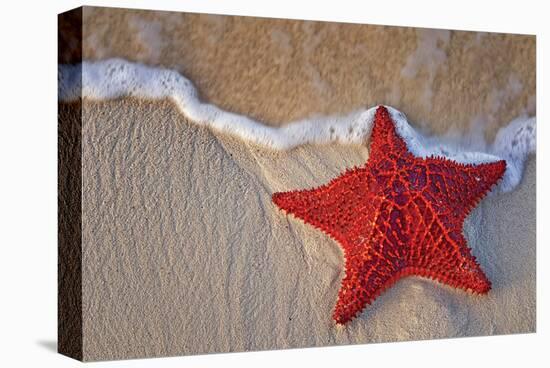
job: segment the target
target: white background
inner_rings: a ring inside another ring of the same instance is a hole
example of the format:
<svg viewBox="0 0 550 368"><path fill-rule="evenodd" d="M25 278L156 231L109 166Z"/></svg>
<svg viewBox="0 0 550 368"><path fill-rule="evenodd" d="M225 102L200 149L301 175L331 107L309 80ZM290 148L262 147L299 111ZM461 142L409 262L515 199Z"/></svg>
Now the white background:
<svg viewBox="0 0 550 368"><path fill-rule="evenodd" d="M0 367L68 367L82 364L55 353L56 336L57 244L57 180L56 176L57 122L57 13L82 5L79 1L59 0L55 1L3 1L0 10L1 43L0 114L0 281ZM511 366L516 367L550 365L550 355L543 347L543 340L550 347L549 329L548 234L548 180L547 172L549 139L547 118L548 94L544 90L549 84L547 72L549 43L548 9L544 6L545 1L417 1L348 1L340 0L324 3L315 0L239 1L176 1L93 1L85 5L96 5L321 20L344 21L364 23L537 34L537 119L538 123L537 180L537 333L528 335L451 339L446 340L245 353L94 363L89 366L128 367L192 367L225 366L246 367L290 365L338 367L348 365L362 367L406 366L417 367Z"/></svg>

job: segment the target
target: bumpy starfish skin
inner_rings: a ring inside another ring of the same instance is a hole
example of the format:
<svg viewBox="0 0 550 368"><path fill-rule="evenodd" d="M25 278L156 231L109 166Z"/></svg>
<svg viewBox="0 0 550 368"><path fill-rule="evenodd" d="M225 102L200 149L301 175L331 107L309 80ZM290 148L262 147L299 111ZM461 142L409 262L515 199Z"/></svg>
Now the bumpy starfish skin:
<svg viewBox="0 0 550 368"><path fill-rule="evenodd" d="M345 260L345 275L343 279L333 317L338 324L345 324L386 289L404 276L415 275L431 278L445 284L482 294L490 290L491 284L471 253L462 232L463 222L468 214L504 173L506 166L505 161L475 165L458 163L441 157L418 158L409 152L403 139L397 134L392 120L386 108L380 105L376 112L372 134L369 159L364 166L347 171L327 184L314 189L275 193L272 198L275 204L285 211L323 231L337 241L343 248Z"/></svg>

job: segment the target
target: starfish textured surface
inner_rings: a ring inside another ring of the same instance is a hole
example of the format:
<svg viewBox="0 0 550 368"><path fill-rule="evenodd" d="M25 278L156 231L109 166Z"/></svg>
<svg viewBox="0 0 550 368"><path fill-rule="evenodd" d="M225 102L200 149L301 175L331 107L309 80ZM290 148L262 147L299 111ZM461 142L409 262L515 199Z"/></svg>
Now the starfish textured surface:
<svg viewBox="0 0 550 368"><path fill-rule="evenodd" d="M419 158L414 156L407 148L405 141L397 134L393 120L385 107L379 106L376 111L371 140L369 159L364 166L347 171L323 186L314 189L275 193L272 198L275 204L285 211L323 231L337 241L343 249L345 260L345 275L343 279L333 317L338 324L344 324L352 319L381 293L402 277L409 275L428 277L448 285L482 294L490 290L491 284L468 247L462 231L463 223L469 213L503 175L507 166L504 160L476 165L459 163L440 157Z"/></svg>

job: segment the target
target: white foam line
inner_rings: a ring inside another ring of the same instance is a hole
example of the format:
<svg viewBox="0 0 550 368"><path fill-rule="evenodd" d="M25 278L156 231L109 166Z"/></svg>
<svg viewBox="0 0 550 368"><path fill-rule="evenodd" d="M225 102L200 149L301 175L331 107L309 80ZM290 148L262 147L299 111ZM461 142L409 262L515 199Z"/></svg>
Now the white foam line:
<svg viewBox="0 0 550 368"><path fill-rule="evenodd" d="M292 122L280 127L271 127L248 117L223 110L214 105L200 101L195 87L189 80L174 70L152 67L119 59L109 59L104 61L86 62L76 65L60 65L58 70L59 100L69 102L84 98L106 100L129 96L152 99L171 99L184 116L197 124L207 126L217 131L233 135L243 140L277 150L288 150L301 145L334 143L347 144L364 144L370 135L376 107L356 111L344 116L315 117ZM503 159L507 160L507 169L503 179L498 186L497 191L510 191L518 185L522 176L524 164L528 155L536 151L536 117L517 119L499 131L494 144L481 147L474 147L439 137L427 137L414 130L402 113L388 105L387 107L396 124L397 131L406 141L411 152L417 156L424 157L432 155L443 156L458 162L475 164Z"/></svg>

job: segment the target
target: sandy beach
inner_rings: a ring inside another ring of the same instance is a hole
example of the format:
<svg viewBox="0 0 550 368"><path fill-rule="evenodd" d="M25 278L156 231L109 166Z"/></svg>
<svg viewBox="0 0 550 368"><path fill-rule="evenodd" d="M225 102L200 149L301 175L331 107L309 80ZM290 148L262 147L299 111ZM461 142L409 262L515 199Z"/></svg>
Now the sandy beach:
<svg viewBox="0 0 550 368"><path fill-rule="evenodd" d="M319 185L338 175L344 169L364 163L368 157L367 146L309 145L281 153L245 143L232 137L217 134L188 121L168 102L155 102L133 99L121 99L107 102L85 101L83 105L83 179L82 183L84 360L95 360L332 345L531 332L535 330L535 157L530 158L521 184L514 192L486 197L467 219L464 232L470 246L494 286L487 296L479 296L416 277L403 279L380 297L353 321L344 327L336 325L331 317L343 273L343 254L336 242L324 234L277 210L269 198L273 192ZM73 105L64 105L61 117L70 118Z"/></svg>

